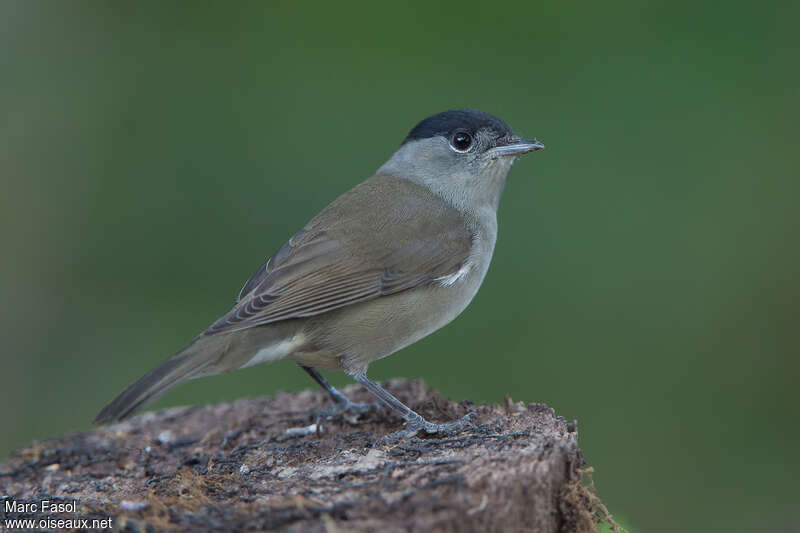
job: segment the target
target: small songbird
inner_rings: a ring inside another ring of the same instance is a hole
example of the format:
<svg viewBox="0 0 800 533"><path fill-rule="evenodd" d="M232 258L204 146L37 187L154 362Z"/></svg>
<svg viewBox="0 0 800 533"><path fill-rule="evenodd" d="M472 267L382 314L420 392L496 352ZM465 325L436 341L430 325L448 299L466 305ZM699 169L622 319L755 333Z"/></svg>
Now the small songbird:
<svg viewBox="0 0 800 533"><path fill-rule="evenodd" d="M490 264L497 235L496 212L508 173L518 156L544 148L540 141L520 139L504 121L479 110L450 110L429 117L414 127L394 155L371 177L336 199L284 244L244 284L232 309L211 325L191 343L122 392L95 417L96 424L124 419L147 403L188 380L282 359L296 362L330 395L336 412L364 410L331 386L317 369L340 369L364 386L385 405L397 411L407 423L406 433L452 434L468 425L467 417L448 423L430 423L366 376L368 365L417 341L449 323L464 310L478 291Z"/></svg>

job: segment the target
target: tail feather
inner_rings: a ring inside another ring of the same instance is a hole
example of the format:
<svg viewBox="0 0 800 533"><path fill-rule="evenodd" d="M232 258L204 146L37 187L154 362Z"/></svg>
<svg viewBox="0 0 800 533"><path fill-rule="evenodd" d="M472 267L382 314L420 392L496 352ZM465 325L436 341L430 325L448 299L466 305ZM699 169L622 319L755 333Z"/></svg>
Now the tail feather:
<svg viewBox="0 0 800 533"><path fill-rule="evenodd" d="M93 422L103 424L122 420L132 415L140 408L181 384L192 379L226 372L254 364L283 358L297 348L299 341L295 337L300 326L297 322L289 321L229 334L200 335L193 342L156 368L150 371L126 389L100 411Z"/></svg>
<svg viewBox="0 0 800 533"><path fill-rule="evenodd" d="M171 389L191 379L207 375L206 371L212 360L208 357L204 357L205 350L193 349L194 343L183 350L157 367L147 373L121 393L100 411L94 420L94 424L104 424L123 420L129 417L146 404L152 402Z"/></svg>

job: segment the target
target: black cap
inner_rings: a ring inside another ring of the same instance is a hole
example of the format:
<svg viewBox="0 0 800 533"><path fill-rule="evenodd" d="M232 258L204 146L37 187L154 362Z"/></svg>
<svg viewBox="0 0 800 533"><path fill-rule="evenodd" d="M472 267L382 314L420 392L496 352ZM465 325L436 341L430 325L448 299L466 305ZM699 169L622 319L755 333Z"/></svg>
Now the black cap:
<svg viewBox="0 0 800 533"><path fill-rule="evenodd" d="M481 111L468 109L460 109L441 112L425 119L414 127L403 142L403 144L410 141L438 136L448 137L457 131L464 130L474 136L478 130L488 128L494 131L498 137L509 137L513 135L511 128L500 119L490 114Z"/></svg>

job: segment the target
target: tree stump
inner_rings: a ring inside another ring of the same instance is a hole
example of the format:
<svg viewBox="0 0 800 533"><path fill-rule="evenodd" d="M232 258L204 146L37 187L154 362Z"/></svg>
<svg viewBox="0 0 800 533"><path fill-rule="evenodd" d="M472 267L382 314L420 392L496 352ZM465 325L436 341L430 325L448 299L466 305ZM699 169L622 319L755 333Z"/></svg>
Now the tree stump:
<svg viewBox="0 0 800 533"><path fill-rule="evenodd" d="M306 391L213 405L175 408L141 415L123 423L39 442L15 452L0 468L0 490L2 519L88 519L71 525L92 527L92 520L111 519L113 530L241 531L246 530L305 532L371 531L534 531L538 532L591 531L606 511L581 479L583 461L575 423L569 423L545 405L516 403L507 397L504 405L475 406L475 427L451 438L417 437L387 446L381 438L402 428L402 419L385 411L367 413L359 418L324 420L319 413L330 405L322 392ZM431 421L449 421L465 414L472 406L470 402L452 403L419 381L395 380L386 383L387 389ZM372 400L359 386L343 390L350 398L360 401ZM43 512L44 501L66 504L65 513Z"/></svg>

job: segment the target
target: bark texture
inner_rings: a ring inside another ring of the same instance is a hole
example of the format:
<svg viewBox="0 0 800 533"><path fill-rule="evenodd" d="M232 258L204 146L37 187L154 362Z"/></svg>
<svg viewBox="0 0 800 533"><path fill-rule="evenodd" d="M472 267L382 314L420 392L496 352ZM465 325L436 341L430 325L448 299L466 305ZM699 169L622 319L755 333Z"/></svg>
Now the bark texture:
<svg viewBox="0 0 800 533"><path fill-rule="evenodd" d="M306 391L216 405L178 408L143 415L116 425L59 437L18 450L0 468L0 496L17 502L78 501L77 511L55 517L113 518L114 530L242 531L247 530L305 532L368 531L518 531L559 532L592 530L603 509L593 493L581 483L582 463L576 424L565 421L545 405L516 403L508 397L503 405L472 406L470 402L452 403L419 381L393 380L386 388L430 420L448 422L475 408L475 427L457 436L444 438L416 437L389 446L381 438L402 428L402 420L384 411L370 412L355 419L319 420L319 411L330 406L322 392ZM358 386L343 391L356 401L371 400ZM309 426L320 420L318 433L301 435L291 429ZM5 518L44 516L40 513L5 513Z"/></svg>

